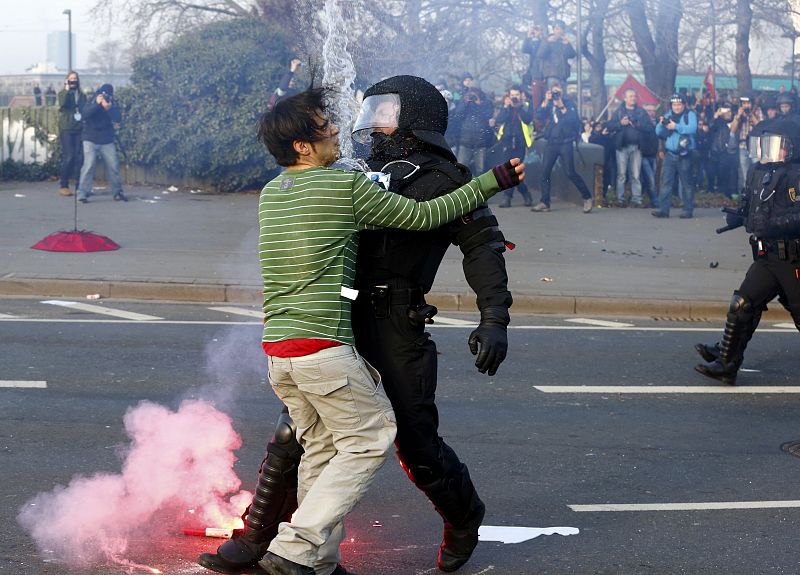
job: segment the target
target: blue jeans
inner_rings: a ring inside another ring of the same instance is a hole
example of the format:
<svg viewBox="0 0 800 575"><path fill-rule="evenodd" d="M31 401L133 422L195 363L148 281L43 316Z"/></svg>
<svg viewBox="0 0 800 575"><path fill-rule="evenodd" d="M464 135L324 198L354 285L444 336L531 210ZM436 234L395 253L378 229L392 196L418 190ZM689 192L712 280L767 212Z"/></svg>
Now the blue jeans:
<svg viewBox="0 0 800 575"><path fill-rule="evenodd" d="M550 207L550 202L551 176L556 161L560 156L562 167L567 177L577 188L583 199L589 199L592 197L585 183L575 169L574 160L573 142L558 144L547 144L544 149L543 156L540 188L541 192L541 202Z"/></svg>
<svg viewBox="0 0 800 575"><path fill-rule="evenodd" d="M456 155L459 162L469 167L474 175L481 175L485 170L485 165L486 147L481 147L475 148L462 145L458 145Z"/></svg>
<svg viewBox="0 0 800 575"><path fill-rule="evenodd" d="M617 172L616 190L617 200L621 202L624 200L625 184L628 171L630 171L631 185L631 202L639 205L642 201L642 194L640 178L641 156L641 152L637 144L625 146L621 149L616 150Z"/></svg>
<svg viewBox="0 0 800 575"><path fill-rule="evenodd" d="M669 215L671 202L671 197L676 178L680 183L680 193L684 214L691 216L693 212L694 202L694 187L691 178L691 159L688 155L682 157L667 151L662 166L662 176L659 197L659 209L664 215Z"/></svg>
<svg viewBox="0 0 800 575"><path fill-rule="evenodd" d="M747 149L743 148L739 148L738 165L738 184L736 189L731 192L737 195L744 188L748 171L752 162Z"/></svg>
<svg viewBox="0 0 800 575"><path fill-rule="evenodd" d="M105 164L106 170L112 189L112 191L115 196L123 192L120 177L119 160L116 151L114 143L104 144L98 144L88 141L83 141L83 151L84 159L81 171L80 178L78 199L87 199L91 194L95 167L98 153L102 156Z"/></svg>
<svg viewBox="0 0 800 575"><path fill-rule="evenodd" d="M651 198L651 205L654 207L658 205L658 194L656 186L656 159L655 155L650 157L642 157L641 171L641 175L643 182L643 189L646 188Z"/></svg>

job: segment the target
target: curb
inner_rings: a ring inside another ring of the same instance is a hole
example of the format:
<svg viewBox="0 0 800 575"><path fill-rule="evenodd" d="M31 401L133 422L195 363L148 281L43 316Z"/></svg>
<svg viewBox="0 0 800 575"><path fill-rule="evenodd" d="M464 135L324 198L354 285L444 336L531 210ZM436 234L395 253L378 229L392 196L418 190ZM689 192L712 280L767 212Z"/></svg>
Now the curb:
<svg viewBox="0 0 800 575"><path fill-rule="evenodd" d="M189 302L225 302L259 306L262 300L260 287L239 285L172 282L120 281L108 280L20 278L0 278L0 295L85 298L89 294L96 294L103 298ZM697 321L724 319L728 311L728 303L721 301L670 300L581 296L541 296L515 294L512 311L517 313L575 315L604 315L638 317L649 317L666 320ZM471 293L430 292L426 297L426 301L444 311L476 312L475 295ZM785 321L792 319L781 306L775 306L763 315L766 321Z"/></svg>

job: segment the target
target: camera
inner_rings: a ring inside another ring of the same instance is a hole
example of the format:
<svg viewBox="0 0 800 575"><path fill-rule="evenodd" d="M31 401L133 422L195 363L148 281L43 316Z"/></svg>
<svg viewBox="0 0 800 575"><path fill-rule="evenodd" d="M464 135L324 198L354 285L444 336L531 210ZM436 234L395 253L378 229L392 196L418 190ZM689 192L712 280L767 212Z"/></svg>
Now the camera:
<svg viewBox="0 0 800 575"><path fill-rule="evenodd" d="M512 97L511 100L512 104L516 106L517 105L520 103L520 99L516 97Z"/></svg>
<svg viewBox="0 0 800 575"><path fill-rule="evenodd" d="M670 119L666 117L662 117L660 123L661 121L662 126L667 127L671 120Z"/></svg>
<svg viewBox="0 0 800 575"><path fill-rule="evenodd" d="M551 92L553 100L560 100L562 95L561 91L555 90L554 90Z"/></svg>
<svg viewBox="0 0 800 575"><path fill-rule="evenodd" d="M107 93L103 92L102 94L101 92L101 96L106 103L111 103L111 98Z"/></svg>

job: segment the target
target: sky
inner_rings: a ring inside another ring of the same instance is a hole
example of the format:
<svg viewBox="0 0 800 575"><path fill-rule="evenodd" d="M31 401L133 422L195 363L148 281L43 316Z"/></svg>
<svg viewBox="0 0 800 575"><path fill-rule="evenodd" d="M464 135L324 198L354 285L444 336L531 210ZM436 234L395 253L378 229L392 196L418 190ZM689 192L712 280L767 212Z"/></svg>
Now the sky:
<svg viewBox="0 0 800 575"><path fill-rule="evenodd" d="M90 19L89 12L98 0L0 0L0 74L13 74L22 73L32 65L45 60L47 44L47 33L54 31L67 31L68 17L61 13L66 9L72 10L72 30L76 37L76 54L72 56L77 68L86 67L89 52L93 44L104 39L98 31L99 26Z"/></svg>

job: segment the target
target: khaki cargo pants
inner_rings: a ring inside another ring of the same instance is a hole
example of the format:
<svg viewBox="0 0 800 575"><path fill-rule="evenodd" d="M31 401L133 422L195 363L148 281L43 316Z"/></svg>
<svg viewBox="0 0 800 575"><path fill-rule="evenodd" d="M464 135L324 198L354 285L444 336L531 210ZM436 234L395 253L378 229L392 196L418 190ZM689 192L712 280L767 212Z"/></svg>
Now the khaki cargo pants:
<svg viewBox="0 0 800 575"><path fill-rule="evenodd" d="M380 374L358 355L353 346L337 346L304 357L292 358L269 357L269 380L274 391L287 407L297 427L297 438L304 450L298 472L298 508L289 523L281 523L278 534L269 547L269 551L300 564L313 567L318 575L330 575L340 558L339 545L344 537L343 518L363 496L386 457L387 450L392 446L396 432L395 416L381 384Z"/></svg>

